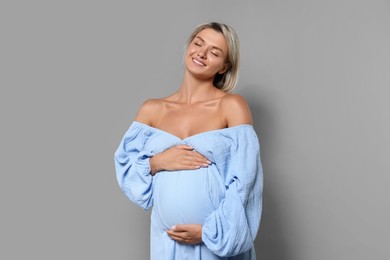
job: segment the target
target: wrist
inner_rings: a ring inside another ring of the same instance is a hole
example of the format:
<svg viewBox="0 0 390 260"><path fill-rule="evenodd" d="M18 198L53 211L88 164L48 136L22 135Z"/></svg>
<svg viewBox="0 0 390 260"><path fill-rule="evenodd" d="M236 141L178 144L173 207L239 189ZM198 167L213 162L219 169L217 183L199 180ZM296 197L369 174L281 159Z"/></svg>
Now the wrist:
<svg viewBox="0 0 390 260"><path fill-rule="evenodd" d="M159 157L153 156L149 159L150 167L150 174L153 176L158 172L162 170L163 169L159 167L158 158Z"/></svg>

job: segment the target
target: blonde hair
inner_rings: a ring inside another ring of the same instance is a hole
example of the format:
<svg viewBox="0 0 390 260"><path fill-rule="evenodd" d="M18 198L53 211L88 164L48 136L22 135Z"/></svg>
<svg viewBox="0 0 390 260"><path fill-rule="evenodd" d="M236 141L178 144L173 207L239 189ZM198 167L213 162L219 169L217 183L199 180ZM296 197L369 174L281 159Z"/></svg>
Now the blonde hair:
<svg viewBox="0 0 390 260"><path fill-rule="evenodd" d="M213 83L216 88L220 89L225 92L231 92L235 87L237 83L238 79L240 58L239 45L239 40L237 35L235 31L229 26L222 23L212 22L199 25L194 29L187 42L187 48L192 41L201 30L208 28L210 28L214 30L223 34L226 40L228 49L228 53L226 58L226 62L228 65L228 69L222 74L216 74Z"/></svg>

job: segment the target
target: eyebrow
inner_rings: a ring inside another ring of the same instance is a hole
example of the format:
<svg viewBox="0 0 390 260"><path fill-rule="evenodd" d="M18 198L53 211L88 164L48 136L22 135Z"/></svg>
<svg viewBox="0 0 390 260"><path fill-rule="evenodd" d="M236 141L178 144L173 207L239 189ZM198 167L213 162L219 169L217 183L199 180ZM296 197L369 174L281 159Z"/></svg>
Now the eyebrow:
<svg viewBox="0 0 390 260"><path fill-rule="evenodd" d="M214 48L218 50L223 53L222 49L216 46L212 46L212 48ZM195 38L197 38L204 42L205 42L204 39L199 36L195 36Z"/></svg>

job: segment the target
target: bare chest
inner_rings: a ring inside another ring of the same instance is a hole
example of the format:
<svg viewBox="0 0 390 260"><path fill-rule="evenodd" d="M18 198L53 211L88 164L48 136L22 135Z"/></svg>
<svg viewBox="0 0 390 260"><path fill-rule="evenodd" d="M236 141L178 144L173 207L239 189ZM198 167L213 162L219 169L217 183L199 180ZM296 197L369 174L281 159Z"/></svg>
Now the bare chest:
<svg viewBox="0 0 390 260"><path fill-rule="evenodd" d="M213 102L213 103L194 105L189 106L178 104L166 104L163 109L157 113L154 122L154 127L155 127L170 133L182 139L196 134L213 130L225 128L226 126L226 122L223 111L221 109L218 102Z"/></svg>

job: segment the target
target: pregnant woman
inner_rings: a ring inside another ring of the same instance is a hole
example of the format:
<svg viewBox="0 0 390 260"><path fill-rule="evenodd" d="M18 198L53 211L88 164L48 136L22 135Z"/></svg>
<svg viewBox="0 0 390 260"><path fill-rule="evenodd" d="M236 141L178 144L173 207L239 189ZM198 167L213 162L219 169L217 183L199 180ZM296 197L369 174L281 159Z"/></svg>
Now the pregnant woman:
<svg viewBox="0 0 390 260"><path fill-rule="evenodd" d="M207 23L197 27L189 38L184 59L185 70L182 83L178 91L165 98L147 100L140 108L136 117L125 134L115 154L115 163L117 180L122 190L130 200L145 209L153 207L151 219L151 260L167 260L256 259L253 243L259 227L262 208L262 193L263 175L260 154L259 141L252 125L252 118L247 102L239 95L230 93L237 83L239 60L238 39L233 29L225 24L215 23Z"/></svg>

